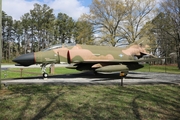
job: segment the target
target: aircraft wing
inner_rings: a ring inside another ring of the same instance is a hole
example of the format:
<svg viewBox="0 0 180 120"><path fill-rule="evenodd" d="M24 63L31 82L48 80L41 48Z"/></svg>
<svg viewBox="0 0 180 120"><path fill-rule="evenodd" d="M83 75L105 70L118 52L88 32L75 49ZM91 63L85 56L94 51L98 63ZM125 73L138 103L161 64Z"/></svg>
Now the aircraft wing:
<svg viewBox="0 0 180 120"><path fill-rule="evenodd" d="M115 62L121 62L119 63L128 62L147 62L158 61L166 58L146 58L148 59L144 59L130 60L118 60Z"/></svg>
<svg viewBox="0 0 180 120"><path fill-rule="evenodd" d="M74 61L74 63L127 63L142 62L147 62L158 61L163 59L167 59L165 58L146 58L148 59L143 59L129 60L92 60L78 61Z"/></svg>
<svg viewBox="0 0 180 120"><path fill-rule="evenodd" d="M74 61L75 64L73 65L68 66L67 68L71 69L84 70L95 70L97 72L109 72L120 71L124 71L135 70L143 67L144 66L138 63L141 62L148 62L157 61L165 58L152 58L150 59L145 59L129 60L92 60L78 61Z"/></svg>

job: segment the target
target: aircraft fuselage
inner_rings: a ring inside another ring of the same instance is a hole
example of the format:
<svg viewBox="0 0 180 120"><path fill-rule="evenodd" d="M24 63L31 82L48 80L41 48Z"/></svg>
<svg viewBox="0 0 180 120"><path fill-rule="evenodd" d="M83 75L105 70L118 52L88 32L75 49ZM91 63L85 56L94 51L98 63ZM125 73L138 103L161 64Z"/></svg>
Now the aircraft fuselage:
<svg viewBox="0 0 180 120"><path fill-rule="evenodd" d="M35 64L41 64L45 66L48 64L52 64L53 63L57 64L61 63L61 62L70 64L73 63L73 65L69 67L68 68L80 70L93 70L97 72L105 72L122 71L126 71L138 69L143 67L143 66L139 64L136 60L147 54L144 48L143 48L138 45L133 45L124 49L117 47L98 46L92 45L80 45L78 44L74 46L60 47L62 48L53 49L45 51L41 51L22 55L12 60L15 62L19 65L25 66L29 66Z"/></svg>

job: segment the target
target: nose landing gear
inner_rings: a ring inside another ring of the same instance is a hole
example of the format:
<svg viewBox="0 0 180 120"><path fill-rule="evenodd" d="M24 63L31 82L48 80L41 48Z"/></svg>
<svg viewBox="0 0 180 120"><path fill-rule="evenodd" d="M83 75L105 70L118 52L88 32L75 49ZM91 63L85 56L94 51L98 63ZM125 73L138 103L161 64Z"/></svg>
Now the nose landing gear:
<svg viewBox="0 0 180 120"><path fill-rule="evenodd" d="M48 64L43 64L41 65L41 69L43 77L43 78L47 78L48 77L48 73L46 73L46 65Z"/></svg>

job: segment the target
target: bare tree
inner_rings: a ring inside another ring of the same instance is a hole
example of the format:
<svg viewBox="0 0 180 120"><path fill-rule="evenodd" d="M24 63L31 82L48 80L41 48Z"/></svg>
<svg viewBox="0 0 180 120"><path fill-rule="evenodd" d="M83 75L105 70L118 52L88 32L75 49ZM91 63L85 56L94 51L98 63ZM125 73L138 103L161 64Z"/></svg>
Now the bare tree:
<svg viewBox="0 0 180 120"><path fill-rule="evenodd" d="M119 31L124 38L129 42L127 43L132 43L134 42L146 33L148 29L151 29L150 23L147 27L146 23L151 20L152 20L153 16L151 13L156 13L153 10L155 2L156 1L150 0L128 0L127 2L126 0L126 5L128 12L127 16L125 18L125 22L124 20L120 26L120 31Z"/></svg>
<svg viewBox="0 0 180 120"><path fill-rule="evenodd" d="M94 28L103 43L110 44L113 46L115 46L117 42L124 40L129 44L133 42L138 39L141 34L143 34L143 31L141 31L142 28L149 19L151 17L150 14L152 12L154 5L154 1L152 0L133 0L135 1L129 0L93 0L92 4L90 7L90 14L85 14L83 17L87 19L88 21L94 25Z"/></svg>
<svg viewBox="0 0 180 120"><path fill-rule="evenodd" d="M177 56L178 66L180 70L180 1L178 0L163 0L160 5L161 5L161 9L162 11L166 16L167 19L168 17L168 22L165 24L163 25L166 26L166 30L165 28L164 30L167 34L171 36L172 40L174 40L176 44L176 51L178 58Z"/></svg>

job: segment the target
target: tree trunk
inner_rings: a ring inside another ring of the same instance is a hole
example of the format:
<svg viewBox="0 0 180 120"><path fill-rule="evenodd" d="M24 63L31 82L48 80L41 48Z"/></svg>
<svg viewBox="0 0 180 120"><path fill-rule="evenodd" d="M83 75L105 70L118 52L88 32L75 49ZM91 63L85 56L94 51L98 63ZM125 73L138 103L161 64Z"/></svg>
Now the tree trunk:
<svg viewBox="0 0 180 120"><path fill-rule="evenodd" d="M180 71L180 56L177 57L178 68Z"/></svg>
<svg viewBox="0 0 180 120"><path fill-rule="evenodd" d="M8 44L8 62L10 62L10 55L11 57L10 53L11 55L10 46L10 41Z"/></svg>

